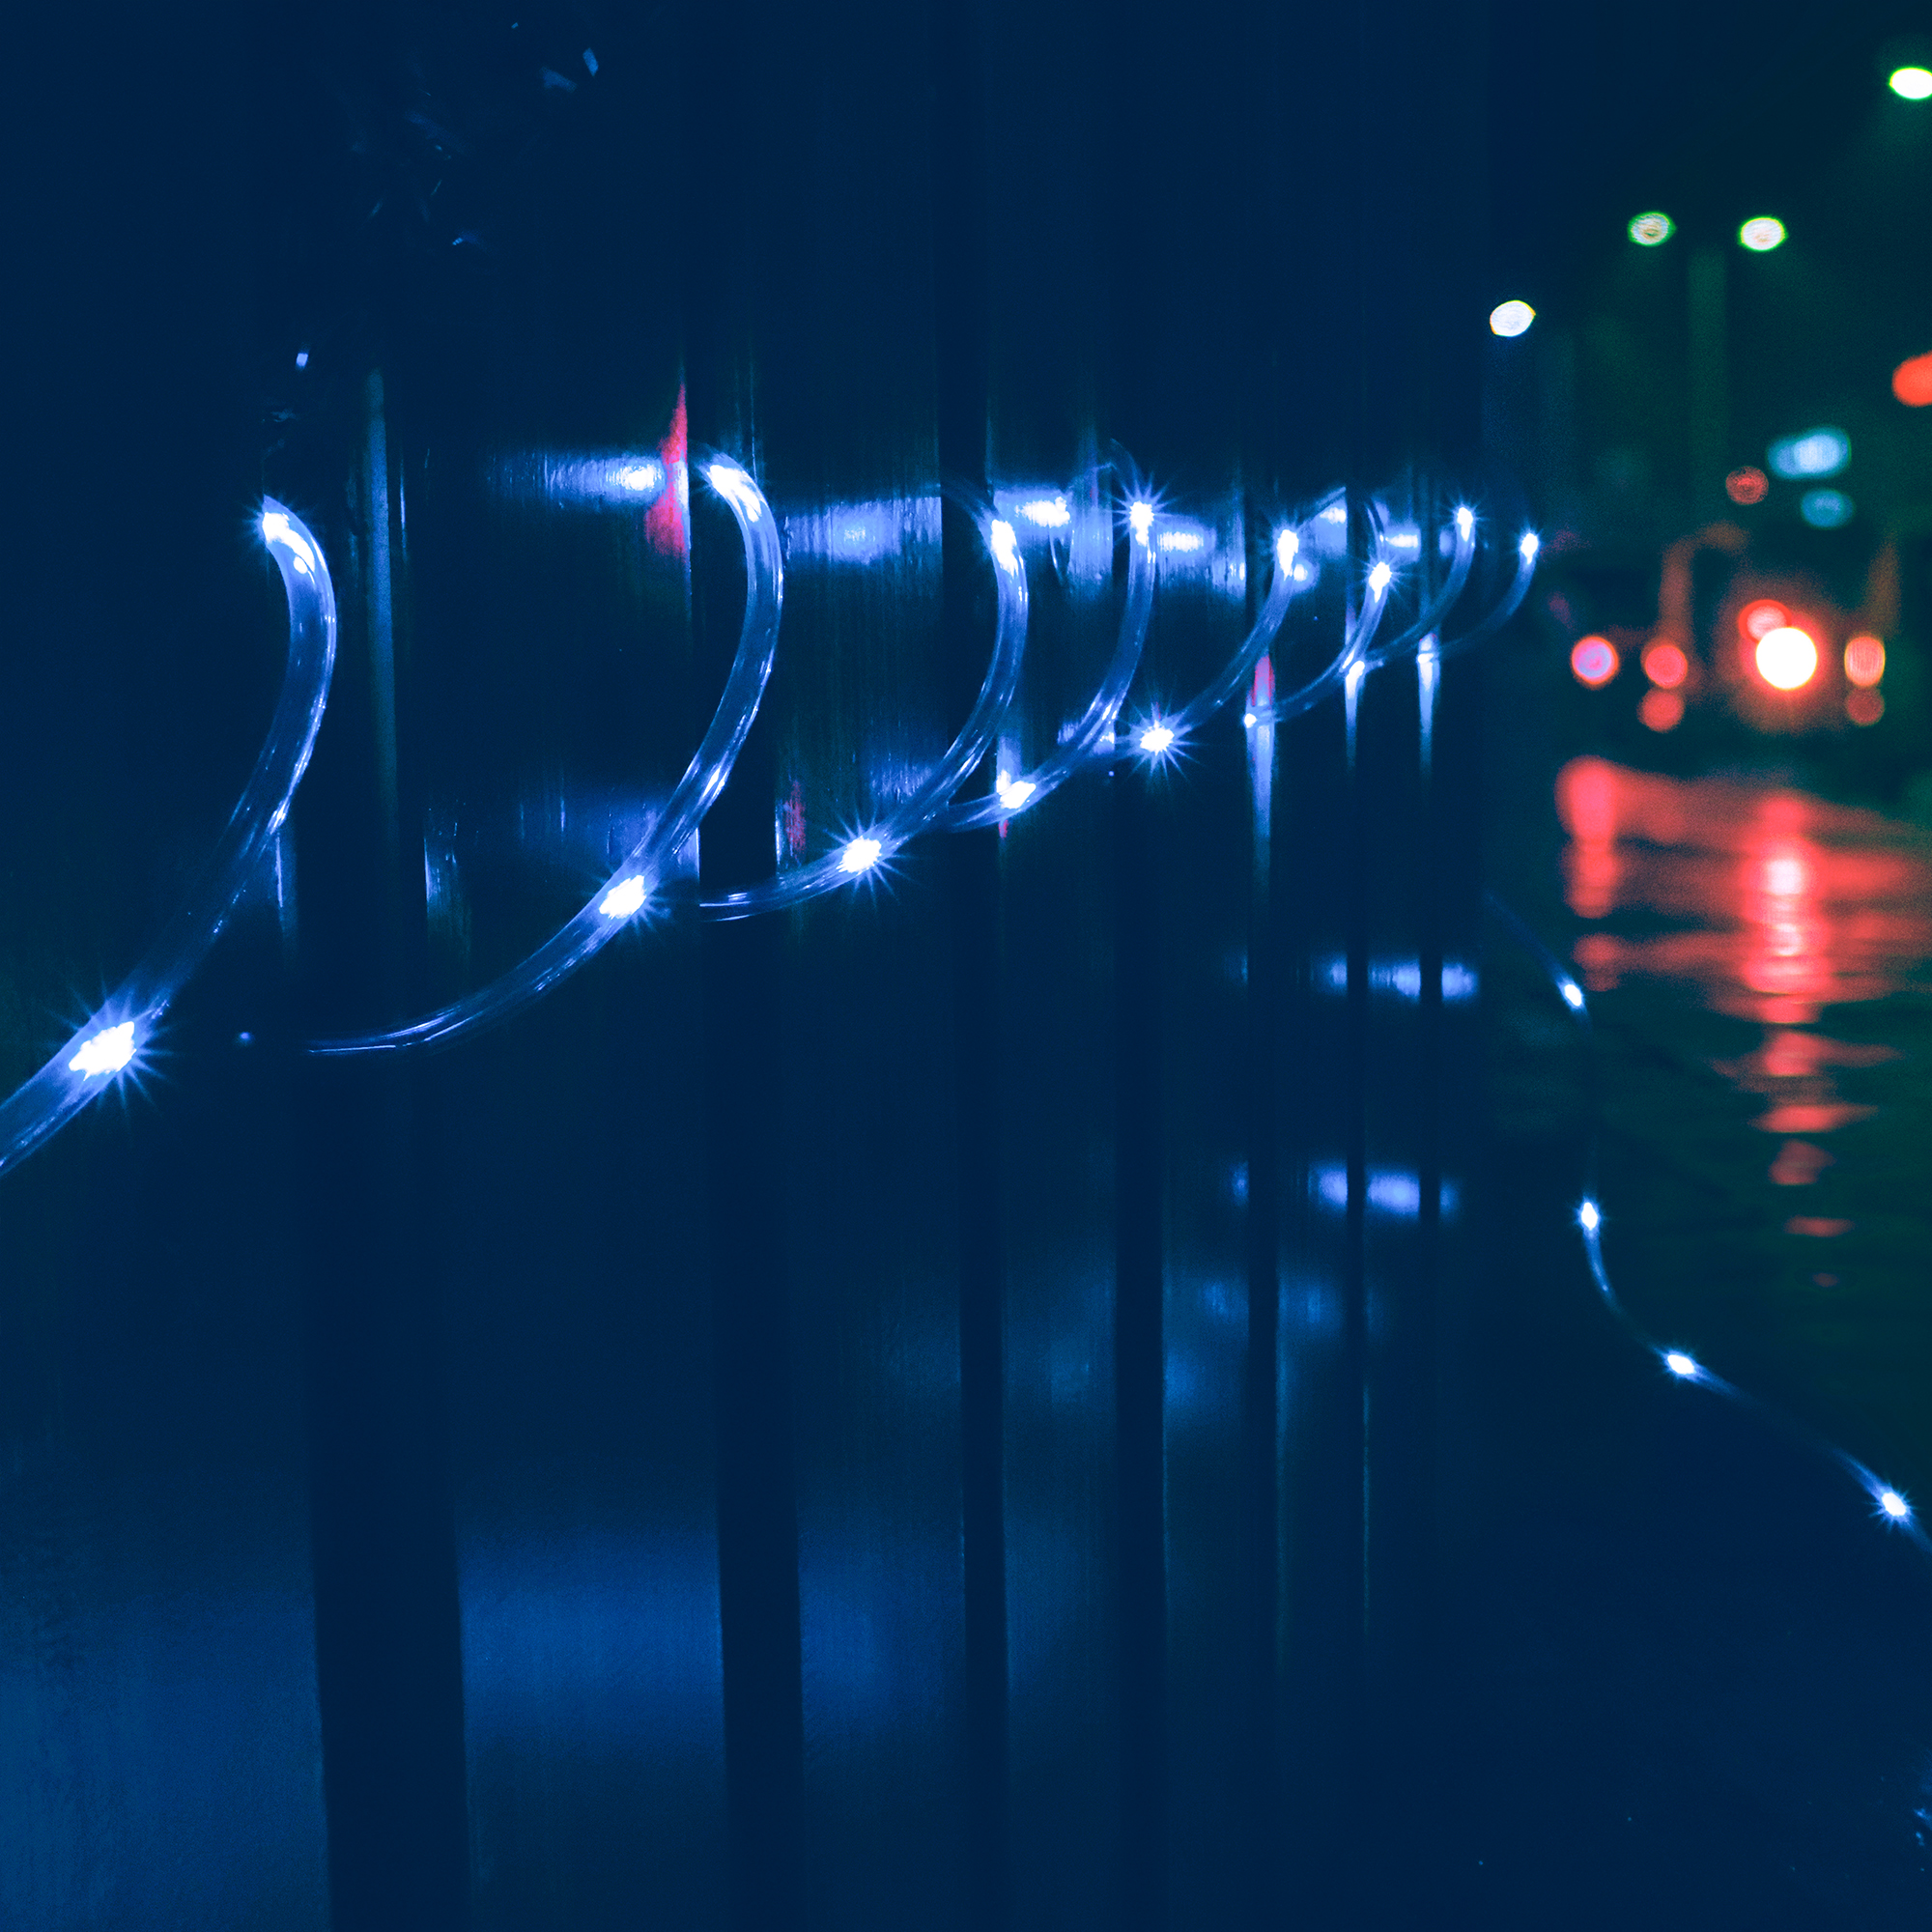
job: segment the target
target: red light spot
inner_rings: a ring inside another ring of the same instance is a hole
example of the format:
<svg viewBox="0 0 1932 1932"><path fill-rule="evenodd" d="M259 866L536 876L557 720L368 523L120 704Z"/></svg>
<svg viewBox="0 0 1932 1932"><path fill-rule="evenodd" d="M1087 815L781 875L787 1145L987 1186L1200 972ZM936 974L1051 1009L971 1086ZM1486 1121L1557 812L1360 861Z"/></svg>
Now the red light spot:
<svg viewBox="0 0 1932 1932"><path fill-rule="evenodd" d="M1642 668L1652 683L1667 691L1674 691L1684 683L1689 669L1688 658L1680 646L1666 639L1658 639L1647 645L1642 654Z"/></svg>
<svg viewBox="0 0 1932 1932"><path fill-rule="evenodd" d="M643 525L647 539L659 552L681 556L686 551L688 433L685 391L681 385L667 435L659 445L659 456L665 467L667 488L645 513Z"/></svg>
<svg viewBox="0 0 1932 1932"><path fill-rule="evenodd" d="M1769 1177L1775 1185L1787 1186L1815 1184L1824 1169L1834 1164L1834 1156L1813 1144L1801 1140L1789 1140L1783 1145L1769 1171Z"/></svg>
<svg viewBox="0 0 1932 1932"><path fill-rule="evenodd" d="M1862 635L1852 639L1845 645L1843 660L1847 679L1858 687L1871 687L1879 683L1884 673L1886 663L1885 645L1877 637Z"/></svg>
<svg viewBox="0 0 1932 1932"><path fill-rule="evenodd" d="M1738 622L1741 633L1754 643L1773 630L1786 627L1791 621L1786 608L1773 600L1757 600L1745 606L1739 614Z"/></svg>
<svg viewBox="0 0 1932 1932"><path fill-rule="evenodd" d="M1896 367L1891 378L1893 393L1900 402L1910 407L1922 407L1932 403L1932 353L1907 359Z"/></svg>
<svg viewBox="0 0 1932 1932"><path fill-rule="evenodd" d="M1745 466L1730 472L1725 479L1726 494L1733 502L1747 506L1756 504L1764 500L1769 489L1768 479L1763 471L1753 466Z"/></svg>
<svg viewBox="0 0 1932 1932"><path fill-rule="evenodd" d="M1645 694L1638 707L1639 718L1648 728L1658 732L1666 732L1675 728L1682 721L1685 709L1684 699L1680 694L1671 690L1653 689Z"/></svg>
<svg viewBox="0 0 1932 1932"><path fill-rule="evenodd" d="M1750 1123L1761 1131L1776 1134L1825 1134L1872 1117L1878 1112L1875 1106L1839 1102L1804 1102L1793 1101L1773 1106Z"/></svg>
<svg viewBox="0 0 1932 1932"><path fill-rule="evenodd" d="M1621 666L1617 651L1607 639L1592 635L1577 640L1571 654L1571 666L1574 673L1579 681L1592 688L1601 687L1615 678Z"/></svg>
<svg viewBox="0 0 1932 1932"><path fill-rule="evenodd" d="M1784 1232L1791 1235L1823 1238L1834 1237L1849 1233L1854 1225L1850 1220L1816 1217L1795 1216L1785 1222Z"/></svg>
<svg viewBox="0 0 1932 1932"><path fill-rule="evenodd" d="M1847 696L1845 707L1847 715L1855 724L1864 726L1875 724L1884 715L1885 701L1883 696L1877 690L1857 690Z"/></svg>

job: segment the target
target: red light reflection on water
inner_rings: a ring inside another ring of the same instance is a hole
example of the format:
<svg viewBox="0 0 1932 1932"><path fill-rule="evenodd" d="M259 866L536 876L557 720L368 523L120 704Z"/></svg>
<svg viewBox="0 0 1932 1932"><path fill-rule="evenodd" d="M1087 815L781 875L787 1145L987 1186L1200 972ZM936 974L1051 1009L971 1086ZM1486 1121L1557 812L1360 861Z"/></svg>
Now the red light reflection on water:
<svg viewBox="0 0 1932 1932"><path fill-rule="evenodd" d="M1932 952L1932 851L1916 832L1875 813L1727 779L1684 781L1631 771L1593 757L1566 765L1557 781L1557 810L1571 840L1564 856L1567 895L1573 912L1594 922L1617 912L1647 912L1684 923L1680 929L1637 938L1592 932L1578 941L1576 953L1588 987L1605 991L1632 974L1694 984L1711 1009L1773 1026L1809 1026L1826 1005L1871 1001L1923 982L1920 966Z"/></svg>
<svg viewBox="0 0 1932 1932"><path fill-rule="evenodd" d="M1576 958L1590 990L1607 990L1629 976L1671 980L1693 986L1707 1007L1770 1028L1759 1049L1718 1069L1767 1103L1753 1125L1780 1136L1825 1136L1875 1111L1840 1097L1831 1068L1866 1065L1894 1056L1888 1046L1850 1044L1809 1032L1825 1007L1876 1000L1927 982L1923 965L1932 954L1932 849L1917 832L1878 814L1767 786L1718 779L1686 781L1634 772L1597 758L1578 758L1559 774L1555 802L1570 841L1563 856L1571 910L1593 923L1623 912L1662 916L1674 928L1637 937L1592 931L1577 942ZM1781 1187L1811 1184L1834 1158L1806 1139L1791 1139L1779 1151L1770 1176ZM1795 1216L1786 1231L1819 1236L1843 1233L1850 1224Z"/></svg>

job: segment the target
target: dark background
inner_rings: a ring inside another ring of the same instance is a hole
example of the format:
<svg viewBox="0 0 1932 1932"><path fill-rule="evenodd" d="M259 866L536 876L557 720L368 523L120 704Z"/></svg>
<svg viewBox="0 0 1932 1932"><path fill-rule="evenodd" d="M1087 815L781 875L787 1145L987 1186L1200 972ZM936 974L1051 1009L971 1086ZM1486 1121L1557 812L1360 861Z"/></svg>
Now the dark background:
<svg viewBox="0 0 1932 1932"><path fill-rule="evenodd" d="M1744 1800L1662 1719L1632 1741L1620 1692L1546 1698L1494 1608L1548 1570L1549 1490L1498 1477L1586 1433L1576 1414L1511 1407L1524 1383L1611 1343L1516 1322L1551 1279L1573 1293L1562 1145L1535 1187L1487 1158L1474 1019L1436 997L1442 963L1476 959L1484 793L1506 796L1518 719L1466 662L1447 668L1426 777L1411 668L1369 680L1350 751L1340 698L1284 730L1261 799L1233 716L1170 771L1082 780L1017 826L916 847L887 886L731 926L678 909L498 1034L420 1065L305 1063L302 1037L414 1014L516 958L582 899L627 816L675 780L734 641L741 592L727 521L695 487L690 572L621 517L504 503L485 483L506 453L655 450L684 395L692 440L745 460L793 524L834 503L928 505L942 476L1061 487L1122 442L1169 497L1261 566L1275 522L1339 482L1357 494L1452 472L1500 515L1541 509L1535 447L1495 446L1493 302L1521 295L1558 316L1665 156L1723 205L1745 132L1796 99L1843 117L1880 36L1799 7L1192 9L476 10L33 16L15 31L8 143L12 448L0 579L0 1057L21 1078L131 960L238 794L278 671L279 591L248 530L265 489L311 521L333 565L344 628L334 695L273 895L249 908L175 1015L158 1061L0 1187L0 1891L9 1920L41 1926L1173 1925L1607 1922L1667 1881L1731 1923L1884 1923L1918 1894L1911 1740L1875 1722L1827 1768L1807 1729L1750 1749L1721 1698L1687 1721L1778 1774ZM967 530L856 574L793 546L779 674L700 854L707 890L771 871L773 809L799 785L813 830L848 822L953 729L984 663L986 593ZM1239 584L1162 603L1136 704L1197 689L1244 627ZM1035 600L1045 666L1098 662L1116 595L1104 574ZM1887 1576L1873 1636L1823 1607L1788 1676L1915 1628L1908 1581ZM1804 1887L1784 1888L1775 1851L1821 1779L1842 1793ZM1672 1827L1633 1851L1610 1818L1662 1757ZM1683 1589L1715 1651L1740 1583L1719 1555ZM1788 1529L1807 1477L1753 1465L1752 1493ZM1068 710L1040 668L1021 698L1036 742ZM1369 969L1407 957L1426 992L1405 1005ZM1545 1630L1602 1593L1552 1583ZM1561 1643L1615 1647L1613 1618Z"/></svg>

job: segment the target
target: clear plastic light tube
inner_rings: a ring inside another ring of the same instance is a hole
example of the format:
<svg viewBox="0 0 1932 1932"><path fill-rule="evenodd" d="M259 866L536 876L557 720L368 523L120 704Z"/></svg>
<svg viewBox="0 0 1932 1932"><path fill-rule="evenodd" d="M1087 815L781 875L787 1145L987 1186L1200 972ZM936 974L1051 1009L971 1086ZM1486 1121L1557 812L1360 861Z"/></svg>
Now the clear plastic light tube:
<svg viewBox="0 0 1932 1932"><path fill-rule="evenodd" d="M1856 1457L1705 1367L1685 1349L1660 1343L1643 1329L1616 1293L1603 1254L1602 1232L1605 1219L1596 1183L1597 1151L1594 1128L1585 1162L1585 1184L1575 1217L1592 1279L1605 1309L1673 1381L1698 1386L1750 1411L1816 1453L1823 1454L1844 1470L1870 1498L1875 1520L1909 1536L1920 1550L1932 1555L1932 1544L1908 1499ZM1492 892L1485 892L1485 908L1541 966L1587 1044L1594 1042L1586 998L1578 982L1532 928Z"/></svg>
<svg viewBox="0 0 1932 1932"><path fill-rule="evenodd" d="M1425 646L1464 590L1476 552L1478 521L1470 509L1459 506L1449 522L1453 547L1450 571L1440 591L1404 631L1371 650L1374 635L1383 615L1396 563L1379 535L1383 521L1378 505L1374 519L1378 531L1378 560L1368 576L1362 607L1347 632L1341 651L1324 667L1295 690L1278 695L1264 711L1252 714L1256 724L1274 724L1305 711L1342 684L1358 665L1365 670L1382 667L1408 650ZM1533 577L1539 540L1527 532L1518 546L1519 565L1505 597L1470 629L1435 645L1437 658L1462 649L1499 628L1519 608ZM1324 507L1343 500L1338 491Z"/></svg>
<svg viewBox="0 0 1932 1932"><path fill-rule="evenodd" d="M783 577L781 545L771 506L748 471L728 457L712 455L694 466L730 510L740 528L747 565L746 608L737 649L724 691L706 733L659 818L633 851L568 924L493 983L436 1012L399 1028L312 1042L308 1051L323 1056L355 1055L443 1045L522 1010L584 963L644 912L658 885L723 788L755 716L771 672L781 621Z"/></svg>
<svg viewBox="0 0 1932 1932"><path fill-rule="evenodd" d="M1452 535L1452 557L1450 570L1439 592L1404 631L1365 654L1363 664L1371 669L1386 665L1435 633L1463 591L1476 550L1476 517L1465 505L1455 512L1448 527Z"/></svg>
<svg viewBox="0 0 1932 1932"><path fill-rule="evenodd" d="M1273 547L1273 571L1268 593L1243 643L1217 678L1176 713L1159 721L1172 732L1162 748L1189 736L1231 700L1244 693L1262 657L1269 651L1300 585L1294 575L1298 554L1305 541L1303 526L1278 532ZM1301 581L1313 581L1311 572Z"/></svg>
<svg viewBox="0 0 1932 1932"><path fill-rule="evenodd" d="M1376 530L1376 557L1365 577L1361 601L1352 619L1346 625L1342 648L1325 666L1294 690L1277 694L1266 707L1251 714L1258 724L1277 724L1313 707L1361 664L1384 615L1396 567L1381 535L1381 520L1378 515L1374 520ZM1324 508L1343 500L1340 493L1336 493Z"/></svg>
<svg viewBox="0 0 1932 1932"><path fill-rule="evenodd" d="M973 515L995 566L998 615L990 665L970 715L950 747L910 795L888 816L817 860L737 893L703 901L704 916L716 920L742 918L789 907L867 876L923 832L935 827L955 828L950 807L954 795L990 750L1017 691L1027 634L1029 588L1013 527L981 500L949 488L948 493Z"/></svg>
<svg viewBox="0 0 1932 1932"><path fill-rule="evenodd" d="M280 571L289 610L289 643L283 682L269 730L248 781L197 887L170 919L148 953L93 1016L33 1075L0 1104L0 1171L14 1166L139 1062L167 1008L206 955L242 895L254 881L282 825L310 755L327 698L335 653L336 609L330 577L320 546L299 518L274 499L267 499L259 520L259 532Z"/></svg>
<svg viewBox="0 0 1932 1932"><path fill-rule="evenodd" d="M1496 631L1513 616L1523 601L1533 579L1541 546L1538 534L1526 530L1518 542L1518 565L1510 587L1495 607L1468 630L1442 641L1437 654L1447 656L1467 648Z"/></svg>
<svg viewBox="0 0 1932 1932"><path fill-rule="evenodd" d="M1156 577L1155 550L1151 536L1156 512L1141 492L1124 459L1114 468L1124 488L1129 543L1126 599L1114 650L1101 683L1080 720L1048 757L1031 771L1006 780L992 795L953 804L935 820L938 830L958 831L993 825L1034 809L1084 765L1112 755L1115 724L1140 664L1151 619Z"/></svg>

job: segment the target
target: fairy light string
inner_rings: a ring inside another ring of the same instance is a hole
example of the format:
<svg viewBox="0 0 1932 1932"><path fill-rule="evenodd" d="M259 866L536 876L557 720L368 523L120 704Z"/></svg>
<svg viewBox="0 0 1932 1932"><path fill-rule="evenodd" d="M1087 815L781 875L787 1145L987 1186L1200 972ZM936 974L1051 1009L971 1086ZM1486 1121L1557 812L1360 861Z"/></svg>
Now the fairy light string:
<svg viewBox="0 0 1932 1932"><path fill-rule="evenodd" d="M1574 1216L1589 1271L1601 1302L1631 1339L1651 1356L1673 1382L1705 1390L1754 1415L1840 1467L1871 1500L1874 1517L1889 1528L1906 1534L1921 1551L1932 1555L1932 1543L1904 1493L1879 1477L1867 1464L1822 1435L1717 1374L1685 1349L1659 1341L1643 1327L1617 1294L1603 1253L1604 1213L1597 1182L1599 1132L1593 1123L1584 1160L1584 1183ZM1485 910L1543 969L1591 1055L1594 1073L1594 1032L1585 994L1574 976L1533 929L1492 891L1485 891Z"/></svg>
<svg viewBox="0 0 1932 1932"><path fill-rule="evenodd" d="M271 720L248 781L195 888L178 906L138 964L83 1025L43 1065L0 1103L0 1172L15 1166L125 1076L137 1074L163 1015L206 955L267 860L309 760L327 700L336 649L337 618L332 582L321 546L308 526L286 504L265 499L256 529L279 571L288 605L289 639L283 680Z"/></svg>

